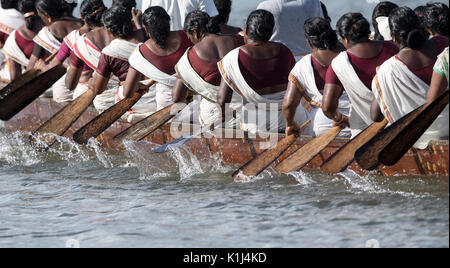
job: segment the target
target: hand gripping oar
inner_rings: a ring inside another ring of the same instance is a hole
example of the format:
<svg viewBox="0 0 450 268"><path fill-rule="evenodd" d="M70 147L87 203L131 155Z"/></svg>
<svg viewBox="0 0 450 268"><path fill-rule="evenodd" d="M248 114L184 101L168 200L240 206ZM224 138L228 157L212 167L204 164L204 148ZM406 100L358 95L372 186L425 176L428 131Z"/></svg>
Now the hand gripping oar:
<svg viewBox="0 0 450 268"><path fill-rule="evenodd" d="M340 126L335 126L318 137L314 139L302 147L283 161L278 164L275 168L275 170L281 173L286 174L295 171L299 170L309 163L313 158L329 145L339 134L343 128Z"/></svg>
<svg viewBox="0 0 450 268"><path fill-rule="evenodd" d="M55 134L58 136L62 136L71 126L84 112L89 106L92 102L96 96L93 90L88 89L85 93L63 108L45 123L34 132L34 134L41 134L50 133ZM53 134L52 136L45 136L44 140L41 137L40 142L32 141L34 146L39 149L44 150L51 146L56 140L56 138ZM31 136L36 138L36 135Z"/></svg>
<svg viewBox="0 0 450 268"><path fill-rule="evenodd" d="M37 98L41 95L57 81L66 73L66 68L61 65L57 65L43 73L38 72L38 75L32 78L32 79L13 91L3 98L0 98L0 119L6 121L10 119L31 103Z"/></svg>
<svg viewBox="0 0 450 268"><path fill-rule="evenodd" d="M365 144L371 139L378 133L384 129L389 122L385 119L381 122L376 122L372 124L353 139L348 142L329 158L325 162L321 167L322 170L330 174L334 174L342 171L352 162L354 158L355 152Z"/></svg>
<svg viewBox="0 0 450 268"><path fill-rule="evenodd" d="M449 92L448 90L434 101L425 107L425 109L415 117L409 125L404 127L402 131L394 138L390 144L383 149L378 157L380 163L389 166L395 165L426 131L428 129L449 103ZM389 127L396 128L395 123Z"/></svg>
<svg viewBox="0 0 450 268"><path fill-rule="evenodd" d="M86 144L90 138L96 138L115 122L133 106L135 105L146 92L146 91L156 82L152 80L145 85L146 89L138 89L134 95L131 98L127 98L117 103L102 113L92 120L87 124L76 132L73 137L76 142L80 144Z"/></svg>
<svg viewBox="0 0 450 268"><path fill-rule="evenodd" d="M115 136L113 140L120 145L123 140L138 141L143 139L149 135L162 126L174 117L177 113L183 109L187 105L184 103L175 103L151 115L135 124L116 136Z"/></svg>
<svg viewBox="0 0 450 268"><path fill-rule="evenodd" d="M9 94L15 91L38 76L38 75L42 73L40 69L34 68L22 74L14 80L9 83L9 84L0 90L0 99L4 98ZM49 57L45 60L45 64L48 64L57 54L56 52Z"/></svg>
<svg viewBox="0 0 450 268"><path fill-rule="evenodd" d="M442 111L448 103L448 92L445 93L431 104L425 104L406 115L378 134L363 146L355 152L355 159L361 168L368 170L372 170L378 167L379 163L379 157L382 151L388 148L389 153L393 156L395 156L397 152L400 152L402 156L420 137L432 123L435 119ZM401 141L398 148L389 145L395 140L397 140L407 132L407 136ZM404 152L397 151L407 147ZM447 94L447 99L445 99L445 94ZM424 120L420 122L416 120Z"/></svg>
<svg viewBox="0 0 450 268"><path fill-rule="evenodd" d="M258 176L262 172L268 167L281 155L297 140L297 135L289 135L289 136L280 141L274 148L265 151L251 160L243 166L233 173L232 177L235 179L239 179L240 176L249 177ZM307 128L310 124L311 120L306 121L300 128L300 132Z"/></svg>

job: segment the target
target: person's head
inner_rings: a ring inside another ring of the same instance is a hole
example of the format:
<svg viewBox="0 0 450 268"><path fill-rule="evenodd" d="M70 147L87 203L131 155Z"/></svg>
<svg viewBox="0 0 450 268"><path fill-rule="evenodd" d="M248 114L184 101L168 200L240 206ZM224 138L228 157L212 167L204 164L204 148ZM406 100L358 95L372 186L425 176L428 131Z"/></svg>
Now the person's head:
<svg viewBox="0 0 450 268"><path fill-rule="evenodd" d="M336 32L332 28L329 21L323 18L317 17L315 18L311 18L306 21L304 25L305 34L307 39L308 44L310 45L311 49L328 50L335 50L338 45L338 40Z"/></svg>
<svg viewBox="0 0 450 268"><path fill-rule="evenodd" d="M72 16L73 14L74 9L76 8L78 4L78 0L66 1L68 0L63 0L63 3L65 7L65 16Z"/></svg>
<svg viewBox="0 0 450 268"><path fill-rule="evenodd" d="M332 20L331 17L329 17L328 11L326 6L321 0L321 3L320 1L321 5L323 16L330 24Z"/></svg>
<svg viewBox="0 0 450 268"><path fill-rule="evenodd" d="M67 6L65 5L66 1L64 0L38 0L36 3L36 8L40 17L45 24L49 25L55 21L56 20L62 18L67 15L66 14L67 10Z"/></svg>
<svg viewBox="0 0 450 268"><path fill-rule="evenodd" d="M448 10L448 6L443 3L431 3L427 5L424 16L425 26L431 35L437 35L437 34L449 37L448 20L448 16L449 12Z"/></svg>
<svg viewBox="0 0 450 268"><path fill-rule="evenodd" d="M415 8L414 11L418 17L421 23L422 30L427 37L428 39L429 35L429 34L425 26L425 14L427 7L423 5L422 5Z"/></svg>
<svg viewBox="0 0 450 268"><path fill-rule="evenodd" d="M128 39L132 37L133 33L133 25L132 21L131 12L126 8L122 6L118 5L113 5L110 9L106 10L103 14L102 19L103 24L107 31L115 37L123 39Z"/></svg>
<svg viewBox="0 0 450 268"><path fill-rule="evenodd" d="M80 9L80 13L81 17L87 25L91 28L99 27L103 26L102 20L102 16L103 14L107 9L102 0L84 0L81 4Z"/></svg>
<svg viewBox="0 0 450 268"><path fill-rule="evenodd" d="M370 25L367 19L363 17L362 13L347 13L340 18L337 23L337 31L340 36L345 47L349 48L349 44L355 44L370 41L369 36L371 33L370 29Z"/></svg>
<svg viewBox="0 0 450 268"><path fill-rule="evenodd" d="M219 15L218 15L213 18L217 24L221 25L226 24L228 23L229 17L231 12L232 2L231 0L214 0L215 5L219 13Z"/></svg>
<svg viewBox="0 0 450 268"><path fill-rule="evenodd" d="M24 14L25 24L28 29L32 29L33 25L36 25L42 22L39 16L35 6L36 0L23 0L19 2L19 7L18 7L20 12Z"/></svg>
<svg viewBox="0 0 450 268"><path fill-rule="evenodd" d="M113 3L113 5L119 5L129 10L130 10L134 7L135 9L137 5L135 0L114 0Z"/></svg>
<svg viewBox="0 0 450 268"><path fill-rule="evenodd" d="M16 0L1 0L0 4L3 9L16 9L20 8L18 6L18 1Z"/></svg>
<svg viewBox="0 0 450 268"><path fill-rule="evenodd" d="M158 6L154 6L149 8L144 12L143 17L143 21L144 27L146 31L152 40L154 40L157 45L163 49L167 48L167 40L171 31L170 30L170 22L171 18L167 13L164 8Z"/></svg>
<svg viewBox="0 0 450 268"><path fill-rule="evenodd" d="M274 29L275 25L275 20L273 14L270 12L265 10L259 9L251 12L247 20L246 24L245 35L246 39L249 39L258 42L265 42L269 41L273 34Z"/></svg>
<svg viewBox="0 0 450 268"><path fill-rule="evenodd" d="M389 17L390 12L394 9L398 7L398 5L388 1L384 1L377 4L377 5L373 11L372 18L372 23L374 30L375 33L374 38L376 40L385 40L385 39L383 35L380 31L377 19L381 17ZM385 34L389 35L389 32Z"/></svg>
<svg viewBox="0 0 450 268"><path fill-rule="evenodd" d="M191 41L195 44L201 41L206 35L211 34L216 34L220 32L220 28L218 24L206 13L201 11L193 11L188 14L185 20L184 26L184 30L188 36Z"/></svg>
<svg viewBox="0 0 450 268"><path fill-rule="evenodd" d="M427 38L422 31L420 21L418 17L415 12L411 9L407 7L399 7L392 11L389 17L389 25L392 33L393 41L401 47L401 48L406 47L416 50L423 48L426 42L427 42Z"/></svg>

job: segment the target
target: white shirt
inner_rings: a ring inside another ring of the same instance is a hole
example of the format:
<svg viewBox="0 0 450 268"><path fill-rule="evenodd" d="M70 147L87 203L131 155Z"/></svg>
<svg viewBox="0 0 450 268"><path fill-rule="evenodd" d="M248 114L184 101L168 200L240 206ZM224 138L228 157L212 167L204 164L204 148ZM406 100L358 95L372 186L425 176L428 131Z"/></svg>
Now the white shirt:
<svg viewBox="0 0 450 268"><path fill-rule="evenodd" d="M148 7L155 6L160 6L164 8L167 12L171 18L171 30L174 31L179 30L183 30L185 18L191 12L196 10L200 10L207 13L212 17L218 15L218 12L215 5L213 0L143 0L142 9L143 13Z"/></svg>
<svg viewBox="0 0 450 268"><path fill-rule="evenodd" d="M304 31L304 24L307 19L314 17L323 17L321 5L319 0L268 0L259 4L257 9L263 9L272 13L275 18L275 26L274 33L271 39L271 41L284 43L296 56L301 55L308 54L311 52L306 42L306 39Z"/></svg>

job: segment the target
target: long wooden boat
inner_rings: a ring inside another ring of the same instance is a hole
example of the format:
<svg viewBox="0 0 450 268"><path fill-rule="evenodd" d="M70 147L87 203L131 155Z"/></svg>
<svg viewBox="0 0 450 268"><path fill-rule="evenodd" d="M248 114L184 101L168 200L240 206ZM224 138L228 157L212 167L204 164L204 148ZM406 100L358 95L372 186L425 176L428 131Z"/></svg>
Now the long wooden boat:
<svg viewBox="0 0 450 268"><path fill-rule="evenodd" d="M432 142L429 147L424 150L411 149L396 165L391 167L381 166L376 170L371 172L382 176L407 176L411 175L429 177L449 177L449 140ZM244 164L263 151L260 147L268 138L242 136L236 137L240 133L233 132L231 138L202 137L198 139L192 139L184 145L195 155L203 156L212 154L220 156L225 164L239 166ZM0 123L1 128L8 131L21 131L32 132L64 106L45 98L39 98L9 121ZM113 149L117 149L121 146L113 143L112 138L117 134L127 128L129 124L124 121L119 121L114 124L97 139L102 146ZM326 159L348 141L348 139L336 139L320 154L311 161L306 168L319 168ZM161 145L174 140L170 133L170 126L168 125L148 136L146 140ZM82 116L65 134L66 137L72 137L73 133L97 115L96 109L90 108ZM310 141L312 137L301 137L296 142L287 152L280 157L279 161L283 160L295 150ZM366 174L354 161L348 168L360 174ZM284 135L279 134L277 138L282 139Z"/></svg>

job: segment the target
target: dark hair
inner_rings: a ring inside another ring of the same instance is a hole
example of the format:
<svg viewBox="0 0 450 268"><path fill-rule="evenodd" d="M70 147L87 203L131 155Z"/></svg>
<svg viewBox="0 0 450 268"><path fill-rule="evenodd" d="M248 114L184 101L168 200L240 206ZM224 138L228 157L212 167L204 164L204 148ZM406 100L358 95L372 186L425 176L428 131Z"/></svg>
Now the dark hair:
<svg viewBox="0 0 450 268"><path fill-rule="evenodd" d="M36 4L36 9L41 13L49 15L51 18L56 19L64 17L67 13L67 8L66 3L68 3L64 0L38 0Z"/></svg>
<svg viewBox="0 0 450 268"><path fill-rule="evenodd" d="M389 18L389 24L392 34L397 42L402 45L409 48L417 50L423 48L427 41L427 37L423 33L420 26L420 21L418 17L415 12L411 9L407 7L400 7L393 10Z"/></svg>
<svg viewBox="0 0 450 268"><path fill-rule="evenodd" d="M77 7L78 3L75 1L72 3L70 3L65 0L63 0L63 4L65 7L65 15L68 16L72 16L73 14L74 9Z"/></svg>
<svg viewBox="0 0 450 268"><path fill-rule="evenodd" d="M449 36L448 21L448 16L449 12L448 10L448 6L443 3L431 3L426 6L427 7L424 16L425 26L427 29L444 36Z"/></svg>
<svg viewBox="0 0 450 268"><path fill-rule="evenodd" d="M197 32L200 36L205 35L210 33L215 34L219 33L220 32L220 28L218 24L206 13L201 11L193 11L188 14L185 20L184 27L184 31L189 34L193 34L193 30L196 30Z"/></svg>
<svg viewBox="0 0 450 268"><path fill-rule="evenodd" d="M1 0L1 7L4 9L18 9L18 1L16 0Z"/></svg>
<svg viewBox="0 0 450 268"><path fill-rule="evenodd" d="M218 15L213 18L217 24L225 24L228 22L229 16L231 12L232 2L231 0L214 0L215 5L219 13L219 15Z"/></svg>
<svg viewBox="0 0 450 268"><path fill-rule="evenodd" d="M321 0L321 3L320 1L321 5L323 16L330 24L332 20L331 17L329 17L328 11L326 6Z"/></svg>
<svg viewBox="0 0 450 268"><path fill-rule="evenodd" d="M378 24L376 20L376 19L383 16L388 18L392 10L398 7L398 5L388 1L378 3L374 9L372 16L372 26L373 24L375 34L374 37L375 40L384 40L384 39L380 32L379 33Z"/></svg>
<svg viewBox="0 0 450 268"><path fill-rule="evenodd" d="M87 24L91 26L98 27L102 26L102 16L103 14L106 10L107 9L102 0L84 0L81 5L80 8L80 14L81 16Z"/></svg>
<svg viewBox="0 0 450 268"><path fill-rule="evenodd" d="M119 5L113 5L112 7L104 12L102 18L102 22L106 29L116 37L127 39L131 38L133 33L133 28L132 17L130 11L124 7Z"/></svg>
<svg viewBox="0 0 450 268"><path fill-rule="evenodd" d="M421 28L424 34L427 38L429 37L429 33L426 28L425 23L425 14L427 7L423 5L422 5L415 8L414 11L418 17L421 24Z"/></svg>
<svg viewBox="0 0 450 268"><path fill-rule="evenodd" d="M362 13L347 13L340 18L337 23L337 30L339 35L355 43L363 42L368 40L371 32L370 29L370 25L367 19L363 17Z"/></svg>
<svg viewBox="0 0 450 268"><path fill-rule="evenodd" d="M149 8L144 12L143 17L143 22L147 29L150 35L151 39L155 41L158 46L164 49L167 47L167 40L170 33L170 22L171 18L163 8L158 6L154 6Z"/></svg>
<svg viewBox="0 0 450 268"><path fill-rule="evenodd" d="M25 24L28 29L32 29L33 25L37 24L41 19L39 17L35 6L36 0L23 0L19 2L19 11L25 15L27 13L34 12L34 15L32 15L25 17Z"/></svg>
<svg viewBox="0 0 450 268"><path fill-rule="evenodd" d="M134 0L114 0L113 3L113 5L119 5L129 10L133 9L132 8L137 6L136 1Z"/></svg>
<svg viewBox="0 0 450 268"><path fill-rule="evenodd" d="M274 15L270 12L265 10L259 9L251 12L247 20L246 25L246 30L247 34L252 40L257 41L269 41L273 34L275 23Z"/></svg>
<svg viewBox="0 0 450 268"><path fill-rule="evenodd" d="M333 30L328 20L318 17L308 19L305 23L304 28L306 37L314 47L322 50L326 49L333 50L337 47L338 43L337 33Z"/></svg>

